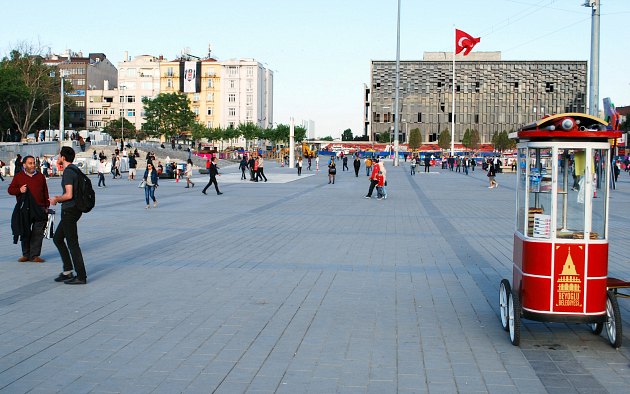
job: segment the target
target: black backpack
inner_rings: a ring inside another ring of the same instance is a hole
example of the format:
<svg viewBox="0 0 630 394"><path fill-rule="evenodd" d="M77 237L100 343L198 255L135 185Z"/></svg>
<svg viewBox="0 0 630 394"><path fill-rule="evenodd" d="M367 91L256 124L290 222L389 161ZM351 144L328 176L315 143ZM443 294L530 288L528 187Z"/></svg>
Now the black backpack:
<svg viewBox="0 0 630 394"><path fill-rule="evenodd" d="M75 205L81 212L85 213L90 212L95 205L95 193L90 179L81 171L73 167L68 167L65 169L70 169L78 174L78 178L76 187L73 191L73 196L75 200Z"/></svg>

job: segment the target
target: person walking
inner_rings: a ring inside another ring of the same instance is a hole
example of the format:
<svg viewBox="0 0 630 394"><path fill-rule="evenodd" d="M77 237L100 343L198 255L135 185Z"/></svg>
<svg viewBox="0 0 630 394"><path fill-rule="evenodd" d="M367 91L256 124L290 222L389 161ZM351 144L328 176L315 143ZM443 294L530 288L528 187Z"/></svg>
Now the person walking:
<svg viewBox="0 0 630 394"><path fill-rule="evenodd" d="M145 182L144 186L146 206L145 209L150 209L150 200L154 201L153 202L153 207L156 208L157 206L157 201L155 195L155 191L158 186L158 182L159 178L157 172L152 163L148 163L145 171L143 177L144 182Z"/></svg>
<svg viewBox="0 0 630 394"><path fill-rule="evenodd" d="M206 191L210 185L214 183L215 188L217 195L219 195L223 194L219 189L216 177L220 175L218 171L219 167L217 165L217 158L216 156L212 158L209 174L210 179L208 183L201 192L205 195L206 193L207 195Z"/></svg>
<svg viewBox="0 0 630 394"><path fill-rule="evenodd" d="M264 173L264 160L262 156L259 156L257 162L258 160L258 166L257 170L258 178L262 180L264 177L264 181L267 182L267 179Z"/></svg>
<svg viewBox="0 0 630 394"><path fill-rule="evenodd" d="M8 188L8 193L15 196L18 203L28 194L32 195L33 202L42 210L38 213L39 218L34 220L28 228L24 229L21 238L21 243L22 255L17 261L24 262L28 261L40 263L46 261L40 257L44 235L44 230L47 223L47 213L50 202L46 179L43 174L37 171L36 164L33 156L28 155L23 158L23 170L15 174Z"/></svg>
<svg viewBox="0 0 630 394"><path fill-rule="evenodd" d="M370 199L371 197L375 187L377 186L378 182L376 178L377 174L378 175L380 163L379 165L379 159L375 158L371 166L372 168L370 176L370 186L368 192L368 194L364 197Z"/></svg>
<svg viewBox="0 0 630 394"><path fill-rule="evenodd" d="M319 156L316 156L315 160L316 164L316 171L318 174L319 170L319 160L320 162Z"/></svg>
<svg viewBox="0 0 630 394"><path fill-rule="evenodd" d="M348 159L346 155L344 155L342 159L342 164L343 162L342 169L344 171L349 170L348 165Z"/></svg>
<svg viewBox="0 0 630 394"><path fill-rule="evenodd" d="M302 168L303 164L303 160L301 156L298 158L297 165L298 176L301 176Z"/></svg>
<svg viewBox="0 0 630 394"><path fill-rule="evenodd" d="M136 179L137 163L137 161L135 155L132 155L128 157L128 161L129 169L128 180L131 181Z"/></svg>
<svg viewBox="0 0 630 394"><path fill-rule="evenodd" d="M385 162L383 161L379 161L379 172L382 176L383 180L383 184L381 185L382 197L386 200L388 196L387 193L387 170L385 166Z"/></svg>
<svg viewBox="0 0 630 394"><path fill-rule="evenodd" d="M469 165L469 160L467 156L466 156L462 159L462 163L463 171L465 175L469 175L468 169Z"/></svg>
<svg viewBox="0 0 630 394"><path fill-rule="evenodd" d="M14 163L14 176L23 170L23 160L21 154L17 154Z"/></svg>
<svg viewBox="0 0 630 394"><path fill-rule="evenodd" d="M368 176L368 178L371 174L373 163L372 159L368 157L366 157L365 160L366 176Z"/></svg>
<svg viewBox="0 0 630 394"><path fill-rule="evenodd" d="M58 158L58 165L63 168L63 173L61 183L63 194L50 198L50 204L54 206L58 203L61 203L61 219L54 234L53 239L54 243L58 250L63 263L63 270L54 281L58 282L63 282L69 285L85 285L87 282L87 275L83 257L78 238L78 230L77 225L83 213L75 206L75 199L74 186L79 184L80 170L73 163L75 156L74 150L70 146L65 146L61 148Z"/></svg>
<svg viewBox="0 0 630 394"><path fill-rule="evenodd" d="M360 168L361 164L361 161L358 156L355 156L353 163L355 173L355 177L358 177L359 175Z"/></svg>
<svg viewBox="0 0 630 394"><path fill-rule="evenodd" d="M105 158L101 158L97 166L97 171L99 180L98 183L98 188L106 187L104 174L106 170L106 167Z"/></svg>
<svg viewBox="0 0 630 394"><path fill-rule="evenodd" d="M411 158L410 163L410 175L415 176L416 170L416 160L415 156Z"/></svg>
<svg viewBox="0 0 630 394"><path fill-rule="evenodd" d="M424 160L424 171L425 173L429 173L430 172L430 168L431 162L430 157L427 155L425 155Z"/></svg>
<svg viewBox="0 0 630 394"><path fill-rule="evenodd" d="M491 164L488 166L488 170L487 175L489 180L489 184L488 188L496 188L499 186L495 179L496 177L496 167Z"/></svg>
<svg viewBox="0 0 630 394"><path fill-rule="evenodd" d="M191 184L192 185L193 189L195 184L191 181L191 179L193 175L193 164L191 159L188 159L187 161L185 170L186 182L187 183L185 188L189 188Z"/></svg>
<svg viewBox="0 0 630 394"><path fill-rule="evenodd" d="M245 180L247 179L246 175L246 171L248 168L248 162L245 156L243 156L239 164L239 169L240 169L242 173L241 176L241 180Z"/></svg>
<svg viewBox="0 0 630 394"><path fill-rule="evenodd" d="M255 176L256 174L255 169L257 161L256 160L253 156L250 156L250 158L248 161L248 165L250 172L250 181L255 181Z"/></svg>
<svg viewBox="0 0 630 394"><path fill-rule="evenodd" d="M312 171L311 167L312 163L312 158L309 154L308 158L308 162L307 160L308 165L307 169L309 170L307 171Z"/></svg>
<svg viewBox="0 0 630 394"><path fill-rule="evenodd" d="M334 157L332 157L328 165L328 174L329 184L333 184L335 183L336 169L336 165Z"/></svg>

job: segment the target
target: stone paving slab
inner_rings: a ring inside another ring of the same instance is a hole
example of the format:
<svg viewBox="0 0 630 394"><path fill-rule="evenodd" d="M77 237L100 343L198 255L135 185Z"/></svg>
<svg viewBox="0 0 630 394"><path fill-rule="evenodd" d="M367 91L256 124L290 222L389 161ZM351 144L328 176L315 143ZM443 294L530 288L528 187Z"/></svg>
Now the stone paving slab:
<svg viewBox="0 0 630 394"><path fill-rule="evenodd" d="M133 181L107 179L108 188L97 189L97 207L79 221L80 241L86 261L88 286L68 286L53 282L62 265L51 240L45 240L43 254L46 264L16 263L20 246L11 244L10 219L15 200L5 192L8 182L0 184L0 227L5 235L0 241L0 392L189 393L282 393L495 392L506 393L577 392L623 392L630 382L630 336L624 335L626 346L614 351L603 337L592 336L586 326L524 321L521 347L512 346L498 319L498 287L501 277L511 277L512 236L514 227L514 174L499 174L500 188L489 190L484 172L477 171L469 176L440 170L411 177L405 164L395 169L388 163L388 200L363 199L369 185L362 168L359 177L340 170L334 185L329 185L326 174L283 168L267 162L267 183L241 181L237 166L226 166L219 181L223 195L201 195L202 184L184 190L185 183L162 181L156 193L159 205L146 211L143 192ZM630 262L627 232L630 176L622 174L619 189L611 193L610 275L630 279ZM630 303L620 299L624 328L628 331ZM51 179L49 189L58 194L60 179ZM208 177L200 176L194 178L203 184Z"/></svg>

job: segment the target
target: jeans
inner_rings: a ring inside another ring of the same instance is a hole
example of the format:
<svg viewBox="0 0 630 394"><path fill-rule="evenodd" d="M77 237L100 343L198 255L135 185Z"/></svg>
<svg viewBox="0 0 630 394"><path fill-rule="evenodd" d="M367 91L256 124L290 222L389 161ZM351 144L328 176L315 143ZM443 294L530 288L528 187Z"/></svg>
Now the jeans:
<svg viewBox="0 0 630 394"><path fill-rule="evenodd" d="M102 186L106 186L105 183L105 178L103 173L99 172L98 175L99 179L98 184L98 186L101 186L102 183Z"/></svg>
<svg viewBox="0 0 630 394"><path fill-rule="evenodd" d="M149 205L150 198L154 203L156 201L155 194L155 186L153 186L145 185L145 189L144 187L145 192L145 196L146 204Z"/></svg>
<svg viewBox="0 0 630 394"><path fill-rule="evenodd" d="M415 175L416 170L416 166L414 165L410 165L410 173L411 175Z"/></svg>
<svg viewBox="0 0 630 394"><path fill-rule="evenodd" d="M53 240L60 254L63 264L63 268L64 272L75 271L78 278L85 281L87 277L82 254L79 244L78 239L77 221L82 217L82 212L75 207L68 208L62 208L61 215L61 219L53 236Z"/></svg>
<svg viewBox="0 0 630 394"><path fill-rule="evenodd" d="M371 167L367 167L366 165L366 176L370 176L371 172Z"/></svg>

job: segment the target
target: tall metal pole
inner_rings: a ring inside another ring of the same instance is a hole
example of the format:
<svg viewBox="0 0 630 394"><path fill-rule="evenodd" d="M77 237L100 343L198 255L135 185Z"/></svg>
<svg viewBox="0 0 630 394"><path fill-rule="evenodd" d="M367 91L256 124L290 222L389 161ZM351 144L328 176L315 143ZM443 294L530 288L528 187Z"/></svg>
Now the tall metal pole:
<svg viewBox="0 0 630 394"><path fill-rule="evenodd" d="M399 123L400 119L399 102L400 73L400 18L401 0L398 0L397 25L397 37L396 60L396 72L395 95L395 109L394 136L394 160L393 165L398 167L399 163Z"/></svg>
<svg viewBox="0 0 630 394"><path fill-rule="evenodd" d="M120 99L122 111L121 112L121 148L120 146L121 153L124 149L124 118L125 120L124 113L125 109L124 108L124 104L125 100L124 91L126 87L127 86L121 85L120 88L122 92L121 98Z"/></svg>
<svg viewBox="0 0 630 394"><path fill-rule="evenodd" d="M61 141L65 141L64 117L64 77L63 70L60 70L60 81L61 79L60 88L60 111L59 130L60 134L59 137Z"/></svg>
<svg viewBox="0 0 630 394"><path fill-rule="evenodd" d="M290 119L290 126L289 147L289 168L294 168L295 158L295 148L294 127L294 119L292 116ZM284 158L281 159L284 160Z"/></svg>
<svg viewBox="0 0 630 394"><path fill-rule="evenodd" d="M584 5L592 8L591 50L590 59L589 92L589 114L593 116L598 116L599 112L598 106L599 100L599 69L600 47L600 0L587 0Z"/></svg>

